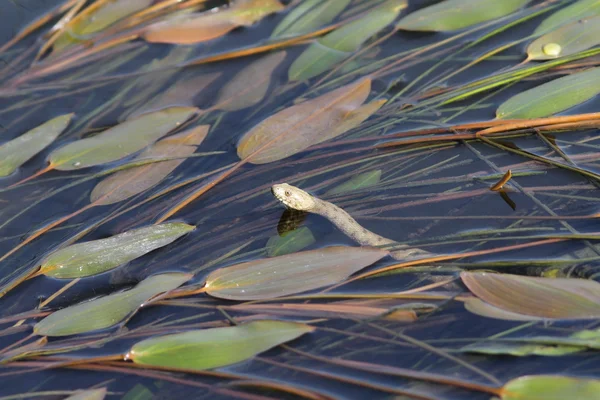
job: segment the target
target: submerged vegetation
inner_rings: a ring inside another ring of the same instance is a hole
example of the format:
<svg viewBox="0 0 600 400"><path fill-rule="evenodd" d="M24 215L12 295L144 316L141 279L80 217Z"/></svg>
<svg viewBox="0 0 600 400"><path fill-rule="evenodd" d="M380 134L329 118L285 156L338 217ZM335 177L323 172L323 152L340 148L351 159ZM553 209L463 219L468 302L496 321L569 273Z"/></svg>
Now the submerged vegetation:
<svg viewBox="0 0 600 400"><path fill-rule="evenodd" d="M24 398L123 399L179 398L310 399L397 397L415 399L598 399L600 356L600 257L598 221L599 155L600 0L54 0L33 12L17 0L1 5L3 22L16 12L28 15L0 45L0 380L0 400Z"/></svg>

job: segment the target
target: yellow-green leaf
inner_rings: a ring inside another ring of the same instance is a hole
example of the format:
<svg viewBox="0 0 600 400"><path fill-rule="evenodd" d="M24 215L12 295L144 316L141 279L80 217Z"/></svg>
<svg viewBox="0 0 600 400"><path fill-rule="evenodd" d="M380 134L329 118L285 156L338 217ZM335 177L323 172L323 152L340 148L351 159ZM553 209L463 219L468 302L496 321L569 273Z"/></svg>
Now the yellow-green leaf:
<svg viewBox="0 0 600 400"><path fill-rule="evenodd" d="M42 261L40 273L55 278L65 279L89 276L105 272L154 250L171 243L180 237L195 229L196 227L182 223L165 223L136 229L107 238L75 244L58 250L50 254Z"/></svg>
<svg viewBox="0 0 600 400"><path fill-rule="evenodd" d="M531 0L445 0L437 4L424 8L412 13L401 19L397 25L398 29L413 31L452 31L466 28L487 21L499 18L510 14L518 10L527 4Z"/></svg>
<svg viewBox="0 0 600 400"><path fill-rule="evenodd" d="M351 55L355 51L359 49L364 42L391 23L407 5L407 0L390 0L371 11L363 17L347 24L329 33L312 44L298 57L290 67L288 74L289 80L306 80L320 74Z"/></svg>
<svg viewBox="0 0 600 400"><path fill-rule="evenodd" d="M546 319L591 319L600 318L600 283L591 280L563 278L544 278L480 272L461 272L461 279L471 292L482 301L494 307L516 314Z"/></svg>
<svg viewBox="0 0 600 400"><path fill-rule="evenodd" d="M97 135L70 143L52 152L48 157L49 164L58 170L74 170L115 161L130 155L146 147L176 128L193 116L199 109L191 107L173 107L146 114L124 122Z"/></svg>
<svg viewBox="0 0 600 400"><path fill-rule="evenodd" d="M157 337L144 340L135 344L125 357L137 364L160 367L202 370L222 367L243 361L283 343L293 340L306 333L314 331L314 327L300 323L272 320L259 320L236 326L198 330Z"/></svg>
<svg viewBox="0 0 600 400"><path fill-rule="evenodd" d="M583 19L570 23L548 33L535 40L528 46L527 50L528 58L532 60L546 60L571 55L583 51L600 44L600 16L596 16Z"/></svg>
<svg viewBox="0 0 600 400"><path fill-rule="evenodd" d="M498 119L522 119L547 117L563 111L580 104L596 96L600 91L600 68L593 68L580 72L559 78L518 94L512 97L500 105L496 113Z"/></svg>
<svg viewBox="0 0 600 400"><path fill-rule="evenodd" d="M351 0L304 0L290 12L286 16L277 26L274 30L271 37L294 36L311 32L319 28L333 20L342 10L344 10Z"/></svg>
<svg viewBox="0 0 600 400"><path fill-rule="evenodd" d="M281 256L299 251L315 243L315 239L312 233L308 227L302 227L300 228L289 232L282 236L276 235L270 238L265 246L269 257Z"/></svg>
<svg viewBox="0 0 600 400"><path fill-rule="evenodd" d="M92 389L84 390L77 393L66 398L65 400L103 400L107 394L107 390L104 386L104 388Z"/></svg>
<svg viewBox="0 0 600 400"><path fill-rule="evenodd" d="M233 300L253 300L274 298L310 290L340 282L352 274L370 265L389 254L387 251L378 248L333 246L316 250L305 251L272 258L251 261L219 269L210 273L206 280L205 287L208 294L215 297Z"/></svg>
<svg viewBox="0 0 600 400"><path fill-rule="evenodd" d="M600 380L594 379L577 378L557 375L530 375L520 377L512 380L506 383L501 390L500 398L503 400L568 400L596 400L600 399Z"/></svg>
<svg viewBox="0 0 600 400"><path fill-rule="evenodd" d="M374 186L378 184L380 180L382 171L380 170L369 171L356 175L349 180L333 188L326 192L326 195L334 195L353 191Z"/></svg>
<svg viewBox="0 0 600 400"><path fill-rule="evenodd" d="M251 63L239 72L220 90L219 95L216 101L216 107L221 110L230 111L238 110L252 106L260 102L265 96L270 85L271 79L274 71L281 62L286 58L286 51L280 51L265 56Z"/></svg>
<svg viewBox="0 0 600 400"><path fill-rule="evenodd" d="M134 312L145 302L159 294L175 289L191 278L193 274L175 273L165 273L147 278L130 290L112 294L58 310L48 316L34 326L34 333L47 336L66 336L108 328L122 321Z"/></svg>
<svg viewBox="0 0 600 400"><path fill-rule="evenodd" d="M209 132L210 125L202 125L197 127L163 139L153 145L138 156L135 161L177 157L182 158L173 160L153 163L120 171L106 178L96 185L90 195L90 202L100 205L107 205L122 201L147 190L158 184L182 163L186 160L186 156L193 154Z"/></svg>
<svg viewBox="0 0 600 400"><path fill-rule="evenodd" d="M339 135L343 133L337 127L347 119L354 117L353 111L359 108L370 94L371 80L367 78L354 83L347 85L305 102L286 108L267 118L249 131L239 141L237 151L238 155L242 160L247 159L254 164L262 164L284 159L322 141L332 139L334 134ZM345 130L349 129L348 125L344 124Z"/></svg>
<svg viewBox="0 0 600 400"><path fill-rule="evenodd" d="M185 15L168 19L149 26L142 35L145 40L149 42L181 44L192 44L206 41L217 38L240 26L249 26L270 14L285 9L278 0L241 0L235 2L232 6L216 13L212 12Z"/></svg>
<svg viewBox="0 0 600 400"><path fill-rule="evenodd" d="M543 34L564 24L575 21L582 18L593 16L600 14L600 0L580 0L560 9L549 16L538 26L534 32L535 35Z"/></svg>
<svg viewBox="0 0 600 400"><path fill-rule="evenodd" d="M585 351L585 348L579 346L565 345L554 345L532 344L527 344L511 342L484 342L466 346L460 349L461 352L492 355L508 355L521 357L533 355L542 356L560 356Z"/></svg>
<svg viewBox="0 0 600 400"><path fill-rule="evenodd" d="M52 119L16 138L0 146L0 177L7 176L13 173L19 167L54 141L64 130L68 125L71 119L74 114L66 114Z"/></svg>

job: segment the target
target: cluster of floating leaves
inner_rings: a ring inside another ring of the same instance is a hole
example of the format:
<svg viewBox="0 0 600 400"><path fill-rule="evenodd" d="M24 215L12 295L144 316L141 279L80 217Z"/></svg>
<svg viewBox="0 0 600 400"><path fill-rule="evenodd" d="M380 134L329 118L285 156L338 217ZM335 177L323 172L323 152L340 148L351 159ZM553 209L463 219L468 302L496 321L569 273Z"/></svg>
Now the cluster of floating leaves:
<svg viewBox="0 0 600 400"><path fill-rule="evenodd" d="M507 98L496 109L496 119L451 127L398 133L369 138L366 129L345 144L382 141L368 150L400 147L412 152L427 148L413 145L476 140L598 181L599 176L576 165L548 137L543 137L566 161L515 149L493 138L529 130L545 131L598 127L599 115L555 116L598 96L600 73L593 56L599 53L600 2L593 0L539 2L531 6L531 0L442 0L426 7L413 7L408 0L307 0L288 2L276 0L237 0L210 11L203 0L105 0L87 1L68 0L24 29L0 49L6 53L36 32L43 31L28 69L12 75L0 71L8 95L34 89L39 77L50 81L59 73L85 65L85 61L138 42L168 44L180 49L207 46L213 53L190 59L184 49L178 63L166 67L156 60L145 73L197 66L252 55L258 56L219 87L212 106L204 110L192 105L197 92L207 91L223 74L219 71L177 81L150 100L128 107L114 126L73 140L70 128L82 129L77 111L59 115L0 145L0 175L4 191L28 190L53 170L62 177L79 178L78 170L96 169L71 185L94 181L84 207L31 230L18 244L0 256L0 263L13 267L0 281L0 296L11 295L26 282L43 276L69 283L34 311L7 314L1 322L20 322L0 333L8 335L30 326L31 335L0 350L3 372L13 367L96 367L125 373L133 365L157 370L151 377L168 380L173 376L158 371L194 373L239 364L301 337L310 341L329 319L410 323L447 301L463 302L467 311L483 318L532 322L600 320L600 287L595 280L522 276L466 270L448 280L410 290L398 288L380 293L336 292L336 287L409 267L486 254L484 250L393 263L388 256L395 249L363 246L319 246L318 236L308 226L293 227L267 239L260 257L237 263L235 258L254 240L221 251L227 253L197 269L172 267L147 276L128 289L53 308L51 302L80 280L108 273L146 255L167 253L181 242L194 240L201 227L175 220L176 214L245 167L256 172L268 164L283 166L286 161L312 149L325 158L332 139L396 118L405 110L436 109L528 79L556 67L561 76ZM517 43L526 42L525 61L505 71L455 86L447 75L445 87L432 86L406 104L401 92L374 90L375 82L430 51L442 49L471 34L476 43L533 18L542 18L531 36L491 51L468 65L474 65ZM482 392L504 399L598 399L600 380L582 377L529 375L487 385L382 365L314 355L320 362ZM126 204L134 198L140 204L158 199L162 207L152 209L154 222L123 229L106 238L87 240L83 238L104 222L95 223L39 252L34 261L22 267L14 264L15 255L90 208ZM450 349L456 353L492 356L555 356L600 350L600 332L596 329L581 329L567 336L498 337ZM225 151L198 152L207 138L213 137L224 114L244 110L261 117L247 131L236 133L236 162L184 180L174 175L190 158L222 155ZM202 328L158 323L128 331L129 320L153 306L216 308L212 302L228 300L218 307L226 319L203 324ZM394 179L377 162L324 189L322 196L336 200L350 193L362 193ZM367 53L398 32L441 32L439 42L378 61ZM326 392L230 372L215 372L209 376L229 379L240 387L256 386L306 398L330 398ZM269 35L250 46L215 53L216 40L267 22L278 13ZM428 393L352 380L341 375L327 374L328 378L410 398L438 399ZM126 351L88 359L68 354L129 338ZM108 394L106 387L72 392L68 399L101 399ZM308 82L309 89L277 106L268 96L287 94ZM233 385L210 389L223 396L254 398ZM259 195L272 207L266 179L262 188L240 198L247 201ZM512 176L510 169L492 189L505 195ZM463 291L433 291L460 279ZM422 348L455 361L457 357L427 344ZM549 237L530 246L580 238ZM277 70L286 78L286 85L273 89ZM201 184L173 197L166 196L197 181ZM140 76L131 88L143 91L146 81ZM13 220L4 214L1 229ZM47 164L34 161L43 153ZM231 318L229 311L249 316ZM207 118L216 111L224 113L217 118ZM38 172L24 175L33 165ZM408 303L415 298L429 303Z"/></svg>

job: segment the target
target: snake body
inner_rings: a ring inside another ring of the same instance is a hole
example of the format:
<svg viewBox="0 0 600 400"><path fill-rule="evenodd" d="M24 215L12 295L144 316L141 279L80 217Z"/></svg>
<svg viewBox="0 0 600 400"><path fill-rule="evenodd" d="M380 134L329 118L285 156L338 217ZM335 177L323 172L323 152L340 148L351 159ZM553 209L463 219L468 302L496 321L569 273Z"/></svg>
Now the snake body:
<svg viewBox="0 0 600 400"><path fill-rule="evenodd" d="M366 229L362 226L349 214L341 208L334 204L315 197L303 190L286 183L272 185L272 193L279 201L289 208L296 210L314 213L322 216L326 218L345 234L361 245L372 246L394 246L394 250L389 254L396 259L405 259L417 256L430 256L430 253L417 248L411 248L405 245L401 245L396 241L386 238Z"/></svg>

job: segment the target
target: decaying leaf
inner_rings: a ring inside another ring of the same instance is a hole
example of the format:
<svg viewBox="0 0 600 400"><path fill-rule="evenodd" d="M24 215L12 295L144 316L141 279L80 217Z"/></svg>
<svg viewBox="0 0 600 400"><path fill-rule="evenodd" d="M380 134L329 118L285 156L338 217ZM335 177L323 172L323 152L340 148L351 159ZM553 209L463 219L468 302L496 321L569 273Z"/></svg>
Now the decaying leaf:
<svg viewBox="0 0 600 400"><path fill-rule="evenodd" d="M135 344L125 357L137 364L154 366L202 370L217 368L241 362L278 345L295 339L306 333L312 332L315 328L309 325L299 323L273 320L260 320L236 326L198 330L156 337L144 340Z"/></svg>
<svg viewBox="0 0 600 400"><path fill-rule="evenodd" d="M64 279L76 278L94 275L110 270L152 251L171 243L180 237L195 229L196 227L182 223L164 223L163 224L134 229L108 238L85 242L71 245L53 252L42 261L39 273L55 278Z"/></svg>

